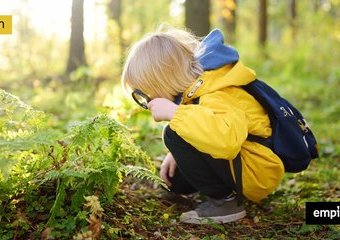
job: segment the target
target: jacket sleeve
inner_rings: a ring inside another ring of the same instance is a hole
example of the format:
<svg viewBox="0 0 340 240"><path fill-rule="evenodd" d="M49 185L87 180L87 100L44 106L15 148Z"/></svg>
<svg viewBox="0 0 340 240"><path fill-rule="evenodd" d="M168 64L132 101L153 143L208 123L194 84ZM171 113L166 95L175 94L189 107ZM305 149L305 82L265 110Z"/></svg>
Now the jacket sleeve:
<svg viewBox="0 0 340 240"><path fill-rule="evenodd" d="M173 118L170 122L170 128L174 131L187 142L200 151L209 154L216 159L221 158L230 160L234 159L241 149L241 146L247 137L248 131L248 123L244 112L229 105L225 107L226 111L222 112L215 112L210 108L200 105L180 105L177 110Z"/></svg>

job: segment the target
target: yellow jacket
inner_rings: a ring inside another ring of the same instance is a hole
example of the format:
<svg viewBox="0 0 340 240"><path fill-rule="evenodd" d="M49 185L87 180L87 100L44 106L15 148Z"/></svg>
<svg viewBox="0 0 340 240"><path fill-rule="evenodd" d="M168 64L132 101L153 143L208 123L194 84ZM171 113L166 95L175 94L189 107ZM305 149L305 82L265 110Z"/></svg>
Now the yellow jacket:
<svg viewBox="0 0 340 240"><path fill-rule="evenodd" d="M262 106L250 95L239 86L245 85L255 80L255 72L244 66L240 61L235 64L229 64L215 70L205 71L187 90L183 95L183 99L170 123L170 128L173 130L187 142L200 151L209 154L213 157L229 160L230 165L234 179L234 173L232 161L240 151L241 155L242 169L243 192L244 196L250 200L257 202L269 195L278 185L281 181L284 174L284 167L279 157L269 149L257 143L246 140L248 133L265 137L270 136L272 132L268 115ZM199 104L195 105L191 104L193 99L200 96Z"/></svg>

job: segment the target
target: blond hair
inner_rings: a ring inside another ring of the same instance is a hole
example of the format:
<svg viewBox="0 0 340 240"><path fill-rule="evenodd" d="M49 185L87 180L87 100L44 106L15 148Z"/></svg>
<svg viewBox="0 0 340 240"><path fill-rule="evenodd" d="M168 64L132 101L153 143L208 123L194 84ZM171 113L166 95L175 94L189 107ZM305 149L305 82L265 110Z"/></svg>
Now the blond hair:
<svg viewBox="0 0 340 240"><path fill-rule="evenodd" d="M194 35L187 31L175 28L168 28L164 31L162 29L146 35L131 48L125 63L122 76L122 83L123 89L127 92L137 89L142 91L152 99L159 97L165 98L172 100L180 93L185 91L203 71L201 66L198 61L197 57L202 51L200 41Z"/></svg>

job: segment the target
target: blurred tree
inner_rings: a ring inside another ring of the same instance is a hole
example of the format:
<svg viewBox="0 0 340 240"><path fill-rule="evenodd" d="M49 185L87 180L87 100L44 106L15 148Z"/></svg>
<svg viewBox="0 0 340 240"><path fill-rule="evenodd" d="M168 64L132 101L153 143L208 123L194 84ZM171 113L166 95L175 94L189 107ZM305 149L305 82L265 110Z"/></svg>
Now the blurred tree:
<svg viewBox="0 0 340 240"><path fill-rule="evenodd" d="M289 0L288 4L289 4L288 10L289 22L291 30L292 38L294 41L296 37L296 20L297 16L296 7L296 0Z"/></svg>
<svg viewBox="0 0 340 240"><path fill-rule="evenodd" d="M21 71L21 74L26 72L31 66L32 56L32 49L29 45L36 34L34 27L29 16L29 12L27 11L28 7L28 0L22 0L20 3L20 7L18 11L18 15L20 20L17 28L18 32L17 45L18 45L21 52L26 54L18 54L18 57L15 58L15 62L21 66L17 69ZM29 69L34 71L33 67L32 69Z"/></svg>
<svg viewBox="0 0 340 240"><path fill-rule="evenodd" d="M122 0L110 0L109 5L109 13L112 19L117 20L115 21L120 22L121 15L122 11Z"/></svg>
<svg viewBox="0 0 340 240"><path fill-rule="evenodd" d="M204 36L208 34L210 30L210 0L186 0L185 3L185 26L193 31L193 33L197 35L198 36Z"/></svg>
<svg viewBox="0 0 340 240"><path fill-rule="evenodd" d="M109 16L109 17L115 21L118 27L118 36L120 52L120 62L123 63L123 58L125 46L123 40L122 34L123 28L121 19L122 11L122 0L110 0L108 4Z"/></svg>
<svg viewBox="0 0 340 240"><path fill-rule="evenodd" d="M84 22L83 18L84 6L84 0L73 0L72 5L71 28L71 34L69 52L68 62L67 64L66 73L69 73L75 70L82 65L86 65L85 49L84 38L83 31L84 33Z"/></svg>
<svg viewBox="0 0 340 240"><path fill-rule="evenodd" d="M259 33L259 42L260 46L265 47L267 39L267 0L259 0L259 29L258 27Z"/></svg>
<svg viewBox="0 0 340 240"><path fill-rule="evenodd" d="M314 12L317 12L319 9L321 5L321 4L320 0L314 0L312 1L311 2L312 6L313 5Z"/></svg>
<svg viewBox="0 0 340 240"><path fill-rule="evenodd" d="M235 43L236 39L236 16L237 0L218 0L217 2L217 6L219 11L219 15L218 20L225 29L227 33L227 38L228 42Z"/></svg>

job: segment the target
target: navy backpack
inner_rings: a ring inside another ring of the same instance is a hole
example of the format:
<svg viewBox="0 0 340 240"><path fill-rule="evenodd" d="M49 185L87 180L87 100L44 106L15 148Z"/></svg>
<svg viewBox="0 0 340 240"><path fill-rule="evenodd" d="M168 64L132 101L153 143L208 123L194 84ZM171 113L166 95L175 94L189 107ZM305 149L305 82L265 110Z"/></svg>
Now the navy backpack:
<svg viewBox="0 0 340 240"><path fill-rule="evenodd" d="M262 81L257 79L252 82L242 87L262 105L268 113L272 130L272 136L265 138L259 136L248 134L247 140L259 143L271 149L282 161L286 172L291 172L293 173L300 172L306 169L312 160L318 157L318 149L316 140L310 128L302 115L293 105L283 98L271 87ZM241 204L243 195L242 172L242 166L240 152L233 161L233 165L235 170L235 188L237 195L238 204ZM199 98L193 99L193 104L199 104Z"/></svg>
<svg viewBox="0 0 340 240"><path fill-rule="evenodd" d="M316 139L306 121L300 112L291 104L287 100L283 98L272 88L262 81L256 80L243 87L251 95L265 108L269 116L272 129L272 136L268 138L264 138L253 135L248 135L248 140L260 143L270 148L275 154L279 156L283 163L286 171L295 173L305 170L313 159L318 157L318 151Z"/></svg>

